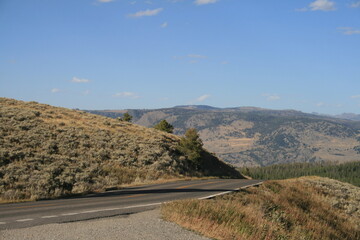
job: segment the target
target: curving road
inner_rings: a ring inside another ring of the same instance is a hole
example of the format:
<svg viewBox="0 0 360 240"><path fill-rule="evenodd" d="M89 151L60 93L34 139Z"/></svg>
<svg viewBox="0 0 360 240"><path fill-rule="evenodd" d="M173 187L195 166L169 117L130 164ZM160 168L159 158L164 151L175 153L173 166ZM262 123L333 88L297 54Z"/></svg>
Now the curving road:
<svg viewBox="0 0 360 240"><path fill-rule="evenodd" d="M52 223L61 223L85 220L133 213L151 209L166 202L182 199L193 198L204 199L234 191L250 186L259 184L263 181L257 180L231 179L213 179L209 180L203 180L181 181L168 183L147 185L127 188L98 194L92 194L82 197L21 203L5 204L0 204L0 230L9 229L22 228Z"/></svg>

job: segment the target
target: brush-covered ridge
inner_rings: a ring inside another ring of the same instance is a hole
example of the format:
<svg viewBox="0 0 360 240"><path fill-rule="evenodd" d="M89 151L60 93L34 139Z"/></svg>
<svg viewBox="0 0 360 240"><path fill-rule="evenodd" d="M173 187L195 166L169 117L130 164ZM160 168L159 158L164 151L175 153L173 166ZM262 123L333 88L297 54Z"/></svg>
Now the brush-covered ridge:
<svg viewBox="0 0 360 240"><path fill-rule="evenodd" d="M52 198L72 194L79 194L94 191L101 191L105 189L135 182L141 182L163 178L175 178L187 176L215 176L240 177L239 173L210 154L205 154L204 164L198 169L181 153L177 149L179 138L174 135L130 123L91 114L80 111L46 105L33 102L26 102L10 99L0 98L0 196L2 200L33 199Z"/></svg>

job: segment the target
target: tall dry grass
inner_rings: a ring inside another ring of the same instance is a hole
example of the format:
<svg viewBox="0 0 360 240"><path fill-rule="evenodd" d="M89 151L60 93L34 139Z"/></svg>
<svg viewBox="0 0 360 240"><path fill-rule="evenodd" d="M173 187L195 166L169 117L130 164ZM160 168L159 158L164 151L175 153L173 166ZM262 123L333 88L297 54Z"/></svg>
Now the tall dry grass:
<svg viewBox="0 0 360 240"><path fill-rule="evenodd" d="M262 186L250 188L237 193L227 195L204 201L196 200L184 200L166 204L162 209L164 218L177 223L189 229L197 231L206 236L218 239L242 239L246 240L273 239L339 239L360 240L360 217L355 218L341 209L333 206L326 193L320 191L319 185L315 185L314 181L321 181L330 182L326 179L316 179L302 178L293 180L271 181L265 182ZM349 189L347 184L338 183L341 189ZM351 190L359 192L359 187Z"/></svg>

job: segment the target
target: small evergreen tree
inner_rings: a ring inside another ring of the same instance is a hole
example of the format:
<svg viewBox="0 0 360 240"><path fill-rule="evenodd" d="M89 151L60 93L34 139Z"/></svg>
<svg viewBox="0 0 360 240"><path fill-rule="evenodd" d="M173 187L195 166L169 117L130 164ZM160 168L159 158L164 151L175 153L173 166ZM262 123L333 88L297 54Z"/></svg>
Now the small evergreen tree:
<svg viewBox="0 0 360 240"><path fill-rule="evenodd" d="M153 127L155 128L155 129L169 133L173 133L174 127L165 120L163 120L161 121Z"/></svg>
<svg viewBox="0 0 360 240"><path fill-rule="evenodd" d="M197 165L200 165L201 154L203 150L202 148L203 144L197 131L195 128L191 128L186 131L185 136L181 138L179 143L178 150L188 157L188 159L192 161Z"/></svg>
<svg viewBox="0 0 360 240"><path fill-rule="evenodd" d="M134 116L132 116L127 112L125 113L124 114L122 120L124 121L131 122L133 117Z"/></svg>

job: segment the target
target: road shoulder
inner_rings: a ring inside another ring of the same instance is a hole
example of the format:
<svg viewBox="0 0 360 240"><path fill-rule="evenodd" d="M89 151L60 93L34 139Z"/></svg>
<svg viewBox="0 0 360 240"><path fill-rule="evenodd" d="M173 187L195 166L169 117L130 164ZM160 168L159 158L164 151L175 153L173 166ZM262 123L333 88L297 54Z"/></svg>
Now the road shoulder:
<svg viewBox="0 0 360 240"><path fill-rule="evenodd" d="M156 209L129 215L122 215L114 217L75 222L56 224L50 224L20 229L2 230L0 233L0 239L15 240L25 239L30 240L56 240L75 239L82 240L109 239L107 240L127 239L131 240L140 239L156 240L177 239L206 240L207 238L200 236L193 232L186 230L175 224L162 220L160 216L160 208L156 208Z"/></svg>

